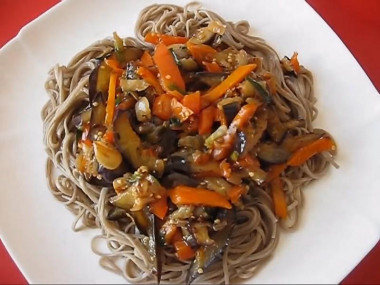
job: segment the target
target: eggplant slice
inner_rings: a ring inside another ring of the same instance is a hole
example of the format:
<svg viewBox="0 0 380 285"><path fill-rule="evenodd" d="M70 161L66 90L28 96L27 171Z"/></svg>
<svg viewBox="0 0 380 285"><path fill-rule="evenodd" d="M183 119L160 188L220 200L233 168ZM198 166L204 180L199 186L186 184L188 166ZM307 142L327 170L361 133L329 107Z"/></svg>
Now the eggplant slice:
<svg viewBox="0 0 380 285"><path fill-rule="evenodd" d="M143 210L132 212L131 213L135 223L140 232L149 237L148 250L153 264L152 271L153 274L156 275L157 280L157 284L160 284L161 277L162 271L162 249L159 242L160 240L158 223L157 218L154 214L149 211L148 207L145 207Z"/></svg>
<svg viewBox="0 0 380 285"><path fill-rule="evenodd" d="M143 151L144 149L142 142L140 138L135 132L132 127L129 116L127 112L119 112L116 116L114 123L114 130L116 133L116 145L123 155L135 169L136 169L143 165L147 166L149 170L153 173L157 175L157 177L161 177L164 170L164 161L154 156L150 155Z"/></svg>
<svg viewBox="0 0 380 285"><path fill-rule="evenodd" d="M233 228L233 223L235 216L235 209L227 210L223 209L218 211L217 217L218 219L227 221L227 225L221 230L216 232L210 237L216 242L212 245L204 247L204 254L196 254L196 257L191 265L186 278L186 284L190 284L201 274L214 262L220 257L220 255L228 244L229 242L229 238Z"/></svg>

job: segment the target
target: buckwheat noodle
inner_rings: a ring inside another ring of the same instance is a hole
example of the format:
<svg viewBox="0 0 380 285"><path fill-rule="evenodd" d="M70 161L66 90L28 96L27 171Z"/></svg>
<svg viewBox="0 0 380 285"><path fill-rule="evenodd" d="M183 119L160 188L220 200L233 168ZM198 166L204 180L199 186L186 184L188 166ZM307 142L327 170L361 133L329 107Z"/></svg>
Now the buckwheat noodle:
<svg viewBox="0 0 380 285"><path fill-rule="evenodd" d="M78 107L88 100L88 87L89 75L96 65L96 59L112 50L114 45L112 39L105 39L91 45L79 53L65 66L56 65L51 70L45 86L50 99L42 110L44 141L48 155L46 173L49 188L54 196L76 215L73 225L75 231L88 227L99 227L102 233L92 240L93 251L100 256L100 264L107 269L124 276L131 283L154 283L155 279L150 273L151 266L150 257L145 246L146 240L144 236L135 234L132 220L121 227L106 218L109 207L108 200L113 191L107 188L91 185L75 167L76 147L76 135L70 119ZM289 217L280 223L274 215L272 201L267 189L258 187L247 197L244 209L238 212L229 245L219 260L195 281L201 283L226 284L238 282L252 277L259 266L271 256L278 242L279 234L279 223L282 229L293 229L297 224L302 202L302 188L313 180L321 177L330 163L336 165L328 154L324 153L315 156L302 166L289 168L281 178L284 182L289 212ZM250 26L246 20L235 23L228 22L213 12L200 8L197 3L191 3L183 8L175 5L153 5L146 8L141 12L135 27L136 38L125 38L124 42L128 45L153 48L143 41L145 33L152 32L165 33L190 37L199 27L204 26L211 20L217 20L226 25L226 31L222 38L223 43L236 48L244 48L248 53L263 58L262 68L274 74L277 82L277 93L274 97L274 104L281 119L287 119L291 117L304 120L303 126L296 129L300 134L312 130L312 122L317 116L313 86L312 74L302 66L298 77L284 76L277 53L262 39L248 34ZM163 264L162 283L184 283L189 263L178 261L172 252L166 251Z"/></svg>

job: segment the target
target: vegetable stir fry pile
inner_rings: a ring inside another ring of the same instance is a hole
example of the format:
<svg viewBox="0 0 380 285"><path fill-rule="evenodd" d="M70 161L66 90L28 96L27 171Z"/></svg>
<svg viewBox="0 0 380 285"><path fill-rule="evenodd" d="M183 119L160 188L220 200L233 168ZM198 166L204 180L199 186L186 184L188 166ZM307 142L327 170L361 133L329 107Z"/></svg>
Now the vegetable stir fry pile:
<svg viewBox="0 0 380 285"><path fill-rule="evenodd" d="M81 106L73 116L72 120L78 132L77 168L91 184L113 187L114 195L109 201L111 205L108 218L118 223L129 217L133 218L137 231L149 238L147 247L152 259L152 269L159 281L162 268L160 256L163 248L173 251L179 260L191 262L187 282L189 283L206 269L217 257L226 245L233 226L235 210L244 207L244 196L257 187L266 187L273 197L274 211L279 218L287 218L287 204L280 176L288 167L300 166L317 153L335 150L335 143L325 131L319 130L302 135L292 130L303 125L303 120L291 118L285 120L278 116L273 99L278 85L274 76L262 68L261 59L248 54L244 49L238 50L220 43L225 27L217 22L211 22L208 26L202 28L191 38L150 33L144 39L155 48L143 49L124 45L122 39L114 33L115 46L112 52L99 59L89 79L89 102L87 106ZM296 77L301 69L295 52L292 58L284 58L281 62L284 72Z"/></svg>

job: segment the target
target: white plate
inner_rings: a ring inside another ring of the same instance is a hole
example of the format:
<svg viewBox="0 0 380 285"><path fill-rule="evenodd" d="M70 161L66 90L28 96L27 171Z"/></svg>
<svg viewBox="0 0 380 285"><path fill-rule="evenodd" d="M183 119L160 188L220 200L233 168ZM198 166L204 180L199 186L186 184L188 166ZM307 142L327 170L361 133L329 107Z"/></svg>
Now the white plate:
<svg viewBox="0 0 380 285"><path fill-rule="evenodd" d="M300 62L314 72L320 114L314 125L329 130L337 140L339 147L338 163L342 166L339 170L331 169L325 177L309 186L305 192L306 202L303 209L301 223L296 233L282 234L280 243L272 259L259 271L251 282L260 283L339 283L377 242L380 235L380 209L379 205L380 165L380 97L363 71L347 49L321 18L303 1L234 0L232 5L230 1L204 1L204 7L214 10L226 19L233 21L246 19L251 23L254 33L264 38L283 56L298 50ZM45 155L42 140L42 126L40 111L47 98L43 85L48 71L55 63L66 64L74 54L95 41L110 36L114 30L123 36L132 36L138 12L153 1L120 0L116 1L80 1L68 0L61 3L23 29L20 34L0 51L0 119L1 179L0 220L1 238L25 276L30 283L124 283L123 279L101 268L98 264L98 257L90 250L90 239L97 231L86 231L75 233L71 231L72 214L54 199L47 189L45 174ZM181 5L188 1L175 1Z"/></svg>

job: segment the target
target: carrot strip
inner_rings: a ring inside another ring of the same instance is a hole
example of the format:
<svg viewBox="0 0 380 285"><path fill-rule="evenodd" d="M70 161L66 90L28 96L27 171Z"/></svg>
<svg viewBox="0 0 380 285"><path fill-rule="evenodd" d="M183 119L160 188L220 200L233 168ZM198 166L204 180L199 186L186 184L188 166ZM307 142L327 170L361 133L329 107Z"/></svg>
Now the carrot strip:
<svg viewBox="0 0 380 285"><path fill-rule="evenodd" d="M173 244L179 241L182 241L183 240L183 236L181 231L180 228L177 227L177 229L174 233L171 241Z"/></svg>
<svg viewBox="0 0 380 285"><path fill-rule="evenodd" d="M146 67L150 67L154 65L153 59L149 52L145 50L140 60L141 60L141 64Z"/></svg>
<svg viewBox="0 0 380 285"><path fill-rule="evenodd" d="M231 171L231 165L224 159L220 164L220 169L223 176L223 177L228 178L231 176L232 169Z"/></svg>
<svg viewBox="0 0 380 285"><path fill-rule="evenodd" d="M179 68L175 62L173 57L167 46L161 43L156 46L154 56L153 54L153 59L157 67L161 77L162 87L167 91L174 90L185 91L185 83L180 72Z"/></svg>
<svg viewBox="0 0 380 285"><path fill-rule="evenodd" d="M324 137L317 140L304 147L301 148L294 152L294 153L290 158L287 163L287 165L292 166L299 166L306 162L307 160L316 154L325 151L332 151L336 149L336 145L332 139L328 137Z"/></svg>
<svg viewBox="0 0 380 285"><path fill-rule="evenodd" d="M116 86L117 80L119 75L117 73L111 72L109 85L108 94L107 104L106 109L105 124L107 127L111 126L113 119L115 107Z"/></svg>
<svg viewBox="0 0 380 285"><path fill-rule="evenodd" d="M178 240L174 240L175 237L178 236L178 232L180 234L178 230L178 227L172 224L168 224L170 225L164 226L165 230L165 238L164 236L165 242L166 244L170 244L174 241L178 241L183 238L182 237L181 235L180 235Z"/></svg>
<svg viewBox="0 0 380 285"><path fill-rule="evenodd" d="M188 38L179 36L173 36L165 34L152 33L148 33L145 37L145 41L156 45L160 43L161 43L165 45L179 44L183 44L187 42L188 40Z"/></svg>
<svg viewBox="0 0 380 285"><path fill-rule="evenodd" d="M176 250L176 254L178 258L179 259L185 261L183 260L188 260L194 258L195 256L195 251L182 240L177 242L176 243L175 241L174 246Z"/></svg>
<svg viewBox="0 0 380 285"><path fill-rule="evenodd" d="M193 113L193 111L182 104L175 98L172 98L171 101L171 110L173 117L177 118L178 119L182 122L186 121Z"/></svg>
<svg viewBox="0 0 380 285"><path fill-rule="evenodd" d="M172 114L171 104L172 96L168 94L163 94L155 98L153 105L152 114L163 120L168 120L171 118Z"/></svg>
<svg viewBox="0 0 380 285"><path fill-rule="evenodd" d="M199 91L197 91L195 92L184 96L182 100L182 104L193 111L195 113L193 114L198 114L200 112L201 108L201 96Z"/></svg>
<svg viewBox="0 0 380 285"><path fill-rule="evenodd" d="M164 93L162 88L158 80L154 74L148 69L142 66L137 69L137 74L140 76L155 89L158 94L160 95Z"/></svg>
<svg viewBox="0 0 380 285"><path fill-rule="evenodd" d="M214 121L215 115L217 108L213 105L210 106L204 109L200 112L199 127L199 133L200 135L207 134L211 133L212 127Z"/></svg>
<svg viewBox="0 0 380 285"><path fill-rule="evenodd" d="M191 187L180 185L170 190L169 191L169 196L172 202L177 205L184 205L188 204L195 205L203 205L213 207L218 207L230 209L232 208L231 204L228 201L224 196L216 192L207 189Z"/></svg>
<svg viewBox="0 0 380 285"><path fill-rule="evenodd" d="M234 129L241 129L253 116L257 109L260 104L252 103L248 103L250 104L247 104L242 107L234 118L230 125L229 129L231 130Z"/></svg>
<svg viewBox="0 0 380 285"><path fill-rule="evenodd" d="M136 102L136 99L131 96L129 96L126 100L120 103L116 108L118 110L127 110L134 106Z"/></svg>
<svg viewBox="0 0 380 285"><path fill-rule="evenodd" d="M209 62L203 61L202 63L205 67L208 72L219 73L223 71L221 67L215 62Z"/></svg>
<svg viewBox="0 0 380 285"><path fill-rule="evenodd" d="M201 97L206 101L205 106L208 103L214 102L221 97L227 92L227 90L235 86L239 83L249 74L256 68L256 64L250 64L246 65L240 66L235 70L224 80L218 85L210 91L208 92L204 95Z"/></svg>
<svg viewBox="0 0 380 285"><path fill-rule="evenodd" d="M234 186L228 190L227 194L229 199L232 203L237 203L241 196L242 196L246 189L244 186L240 185L236 186Z"/></svg>
<svg viewBox="0 0 380 285"><path fill-rule="evenodd" d="M168 94L175 98L179 101L183 101L182 100L184 96L184 95L179 92L180 91L174 90L169 90L171 91L167 91L167 95Z"/></svg>
<svg viewBox="0 0 380 285"><path fill-rule="evenodd" d="M318 139L305 146L300 148L293 153L286 163L271 166L269 170L266 178L266 182L270 182L276 178L289 166L299 166L306 162L310 158L316 154L325 151L334 151L336 148L336 144L331 138L327 137L322 138Z"/></svg>
<svg viewBox="0 0 380 285"><path fill-rule="evenodd" d="M269 169L268 173L265 181L268 182L272 181L273 179L277 177L287 168L287 164L285 163L282 164L272 165Z"/></svg>
<svg viewBox="0 0 380 285"><path fill-rule="evenodd" d="M114 143L114 132L110 130L108 130L104 133L103 138L104 140L112 144Z"/></svg>
<svg viewBox="0 0 380 285"><path fill-rule="evenodd" d="M188 41L186 45L189 51L192 56L198 63L198 64L202 65L204 61L210 60L212 56L213 55L217 53L217 50L208 45L202 44L193 44L189 42Z"/></svg>
<svg viewBox="0 0 380 285"><path fill-rule="evenodd" d="M181 232L178 227L175 227L175 229L169 229L166 234L165 237L165 241L167 244L171 243L173 244L176 251L176 255L179 259L184 261L189 259L194 258L195 254L194 250L183 240L183 237Z"/></svg>
<svg viewBox="0 0 380 285"><path fill-rule="evenodd" d="M297 57L298 55L297 51L296 53L295 51L292 57L291 56L290 62L294 70L297 74L300 72L300 65Z"/></svg>
<svg viewBox="0 0 380 285"><path fill-rule="evenodd" d="M271 190L274 206L275 213L278 217L282 218L286 218L287 216L287 206L286 199L281 178L277 176L271 182Z"/></svg>
<svg viewBox="0 0 380 285"><path fill-rule="evenodd" d="M155 215L162 220L164 219L166 215L168 210L167 197L165 196L161 198L150 203L150 211Z"/></svg>
<svg viewBox="0 0 380 285"><path fill-rule="evenodd" d="M117 60L111 58L107 58L104 60L107 65L113 70L111 71L118 73L119 75L123 73L125 71L119 67L119 64Z"/></svg>
<svg viewBox="0 0 380 285"><path fill-rule="evenodd" d="M253 116L259 104L254 103L250 103L245 105L240 109L238 113L234 118L229 127L228 132L223 138L224 141L222 143L216 144L213 150L213 157L217 160L221 160L227 157L231 152L233 148L233 143L234 145L237 130L242 128Z"/></svg>

